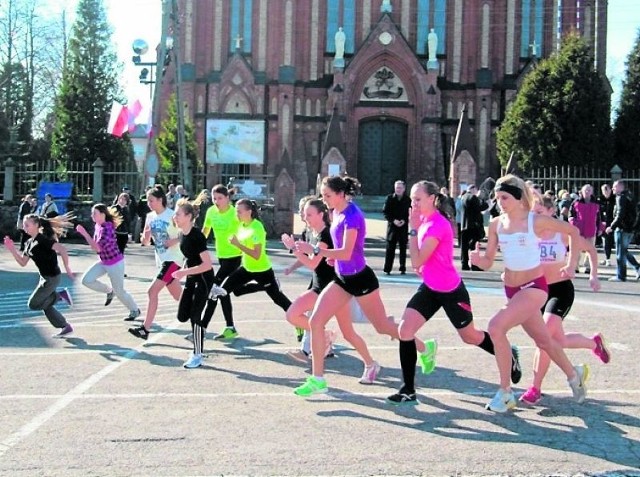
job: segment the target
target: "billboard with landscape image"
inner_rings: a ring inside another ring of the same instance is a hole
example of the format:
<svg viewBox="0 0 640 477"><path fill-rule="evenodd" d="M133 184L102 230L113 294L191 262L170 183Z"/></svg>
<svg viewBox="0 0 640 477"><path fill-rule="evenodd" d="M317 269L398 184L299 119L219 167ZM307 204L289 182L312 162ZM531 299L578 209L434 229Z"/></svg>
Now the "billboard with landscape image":
<svg viewBox="0 0 640 477"><path fill-rule="evenodd" d="M208 119L206 127L206 156L208 164L264 164L265 139L265 132L266 122L261 120L213 119Z"/></svg>

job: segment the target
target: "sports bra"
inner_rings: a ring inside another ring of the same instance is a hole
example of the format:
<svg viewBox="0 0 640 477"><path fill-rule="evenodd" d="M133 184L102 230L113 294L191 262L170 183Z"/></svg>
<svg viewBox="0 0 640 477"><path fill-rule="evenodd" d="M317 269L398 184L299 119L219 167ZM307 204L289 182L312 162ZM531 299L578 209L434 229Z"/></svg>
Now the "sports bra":
<svg viewBox="0 0 640 477"><path fill-rule="evenodd" d="M528 228L527 232L506 233L502 232L502 220L499 220L497 230L499 246L502 253L505 268L514 271L523 271L533 269L540 265L539 236L535 236L533 222L534 215L531 211L528 215Z"/></svg>
<svg viewBox="0 0 640 477"><path fill-rule="evenodd" d="M563 263L566 261L567 249L562 239L562 234L558 232L551 239L539 239L540 259L542 263Z"/></svg>

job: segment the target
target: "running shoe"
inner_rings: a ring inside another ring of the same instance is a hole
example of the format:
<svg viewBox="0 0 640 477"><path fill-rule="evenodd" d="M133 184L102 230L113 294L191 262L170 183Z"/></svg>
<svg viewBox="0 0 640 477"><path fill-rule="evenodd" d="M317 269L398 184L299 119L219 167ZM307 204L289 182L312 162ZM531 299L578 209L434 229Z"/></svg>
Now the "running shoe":
<svg viewBox="0 0 640 477"><path fill-rule="evenodd" d="M375 381L382 367L375 361L369 366L365 366L362 376L359 381L360 384L373 384Z"/></svg>
<svg viewBox="0 0 640 477"><path fill-rule="evenodd" d="M499 389L492 400L484 407L488 410L500 413L504 413L511 409L516 408L516 401L513 392L506 392L501 389Z"/></svg>
<svg viewBox="0 0 640 477"><path fill-rule="evenodd" d="M303 338L305 330L302 328L296 327L295 330L296 334L296 338L298 342L301 342Z"/></svg>
<svg viewBox="0 0 640 477"><path fill-rule="evenodd" d="M148 339L150 333L144 326L141 326L137 327L133 327L128 329L128 332L134 336L141 339L146 340Z"/></svg>
<svg viewBox="0 0 640 477"><path fill-rule="evenodd" d="M417 398L415 393L405 393L399 390L399 392L390 396L385 399L390 404L398 406L403 405L410 405L414 406L418 404Z"/></svg>
<svg viewBox="0 0 640 477"><path fill-rule="evenodd" d="M133 321L140 317L141 313L140 309L138 309L130 311L129 315L124 318L124 321Z"/></svg>
<svg viewBox="0 0 640 477"><path fill-rule="evenodd" d="M326 380L317 378L313 376L309 376L306 380L304 384L294 389L294 394L304 397L308 397L317 394L323 394L328 392L328 388Z"/></svg>
<svg viewBox="0 0 640 477"><path fill-rule="evenodd" d="M209 299L213 300L217 300L220 297L227 296L227 291L223 288L215 284L214 284L211 289L211 290L209 294Z"/></svg>
<svg viewBox="0 0 640 477"><path fill-rule="evenodd" d="M425 347L425 351L418 354L418 360L421 367L422 373L426 375L431 374L434 370L436 366L437 340L433 339L429 339L424 342Z"/></svg>
<svg viewBox="0 0 640 477"><path fill-rule="evenodd" d="M60 339L62 338L66 338L71 336L73 332L73 328L68 322L59 332L53 335L52 334L52 338Z"/></svg>
<svg viewBox="0 0 640 477"><path fill-rule="evenodd" d="M114 292L113 291L106 293L106 300L104 306L106 306L110 305L113 300L114 296Z"/></svg>
<svg viewBox="0 0 640 477"><path fill-rule="evenodd" d="M191 353L187 361L184 362L183 367L188 369L192 369L197 368L203 365L203 358L202 354Z"/></svg>
<svg viewBox="0 0 640 477"><path fill-rule="evenodd" d="M522 376L522 372L520 363L519 358L519 351L516 345L512 345L511 348L512 355L511 376L511 380L514 385L520 382Z"/></svg>
<svg viewBox="0 0 640 477"><path fill-rule="evenodd" d="M593 339L596 345L596 346L593 352L604 364L608 364L610 362L611 356L607 346L604 338L601 333L599 333L595 335L594 334Z"/></svg>
<svg viewBox="0 0 640 477"><path fill-rule="evenodd" d="M288 351L286 354L287 356L295 361L300 363L307 364L309 361L310 357L307 353L302 350L295 350L293 351Z"/></svg>
<svg viewBox="0 0 640 477"><path fill-rule="evenodd" d="M532 386L520 396L519 401L529 405L536 405L541 399L541 394L540 390Z"/></svg>
<svg viewBox="0 0 640 477"><path fill-rule="evenodd" d="M58 293L59 297L59 299L67 303L70 308L73 307L73 300L70 293L67 288L64 288Z"/></svg>
<svg viewBox="0 0 640 477"><path fill-rule="evenodd" d="M584 364L573 367L578 375L571 380L567 380L572 390L574 399L579 403L583 403L586 398L587 392L586 383L589 377L589 367L585 364Z"/></svg>
<svg viewBox="0 0 640 477"><path fill-rule="evenodd" d="M235 339L238 335L238 333L235 327L225 327L219 334L214 337L215 340L230 340Z"/></svg>

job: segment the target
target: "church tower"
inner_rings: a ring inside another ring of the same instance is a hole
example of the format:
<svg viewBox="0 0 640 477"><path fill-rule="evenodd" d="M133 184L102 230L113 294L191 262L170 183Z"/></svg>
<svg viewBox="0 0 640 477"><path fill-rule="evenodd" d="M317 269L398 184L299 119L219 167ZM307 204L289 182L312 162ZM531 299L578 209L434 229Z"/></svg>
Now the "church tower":
<svg viewBox="0 0 640 477"><path fill-rule="evenodd" d="M299 194L313 190L322 167L324 146L331 121L339 123L343 144L330 148L344 158L346 172L361 179L365 195L384 195L391 191L395 180L415 181L428 178L446 186L450 162L450 151L462 109L466 108L475 144L477 181L500 174L495 152L495 132L531 63L556 51L564 34L577 30L593 47L595 67L605 75L607 0L179 0L182 89L187 112L195 124L200 156L207 166L208 186L235 177L264 176L267 181L286 166Z"/></svg>

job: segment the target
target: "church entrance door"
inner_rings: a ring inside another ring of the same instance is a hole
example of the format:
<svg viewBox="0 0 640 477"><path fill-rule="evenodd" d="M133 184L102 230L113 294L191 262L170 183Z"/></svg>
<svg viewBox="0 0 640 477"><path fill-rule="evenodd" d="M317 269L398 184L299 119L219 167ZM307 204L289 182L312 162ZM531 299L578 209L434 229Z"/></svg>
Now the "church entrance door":
<svg viewBox="0 0 640 477"><path fill-rule="evenodd" d="M358 178L362 185L362 194L367 195L386 195L393 192L393 185L396 180L406 180L407 134L407 123L386 119L365 120L359 124L358 153Z"/></svg>

